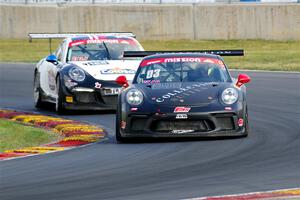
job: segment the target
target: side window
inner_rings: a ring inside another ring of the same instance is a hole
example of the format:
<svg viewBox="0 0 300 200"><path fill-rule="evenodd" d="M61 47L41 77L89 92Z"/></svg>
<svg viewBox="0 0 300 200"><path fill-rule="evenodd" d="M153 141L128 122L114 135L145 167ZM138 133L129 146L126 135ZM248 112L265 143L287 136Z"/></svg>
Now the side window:
<svg viewBox="0 0 300 200"><path fill-rule="evenodd" d="M62 61L63 57L63 52L62 51L63 47L63 43L61 44L60 45L55 53L56 56L59 61Z"/></svg>
<svg viewBox="0 0 300 200"><path fill-rule="evenodd" d="M58 59L59 61L61 58L61 46L58 46L60 47L56 50L55 55Z"/></svg>

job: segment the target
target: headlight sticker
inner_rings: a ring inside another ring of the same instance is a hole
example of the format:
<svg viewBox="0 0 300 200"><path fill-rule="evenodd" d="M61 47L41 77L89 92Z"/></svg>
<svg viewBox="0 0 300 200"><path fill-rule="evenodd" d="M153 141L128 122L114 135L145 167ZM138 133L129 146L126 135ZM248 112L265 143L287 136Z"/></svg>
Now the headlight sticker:
<svg viewBox="0 0 300 200"><path fill-rule="evenodd" d="M136 71L131 69L121 69L118 68L114 69L107 69L99 71L102 73L100 74L135 74Z"/></svg>
<svg viewBox="0 0 300 200"><path fill-rule="evenodd" d="M101 84L98 82L95 83L95 88L100 89L102 85L103 84Z"/></svg>

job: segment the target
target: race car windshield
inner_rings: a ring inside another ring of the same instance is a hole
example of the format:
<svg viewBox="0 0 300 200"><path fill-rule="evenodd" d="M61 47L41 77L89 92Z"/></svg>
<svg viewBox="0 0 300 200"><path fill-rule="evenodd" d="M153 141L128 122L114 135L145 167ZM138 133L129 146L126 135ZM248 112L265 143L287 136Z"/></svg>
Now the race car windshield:
<svg viewBox="0 0 300 200"><path fill-rule="evenodd" d="M119 60L123 58L123 52L126 51L139 51L143 50L141 46L137 43L129 43L131 44L123 43L117 43L101 42L99 43L94 43L80 44L72 46L69 47L68 54L68 61L80 61L101 60Z"/></svg>
<svg viewBox="0 0 300 200"><path fill-rule="evenodd" d="M217 62L211 61L213 62L155 62L155 61L151 64L143 66L143 62L137 73L135 82L138 83L150 84L155 83L178 82L228 82L230 79L225 67L222 61L215 59L213 59Z"/></svg>

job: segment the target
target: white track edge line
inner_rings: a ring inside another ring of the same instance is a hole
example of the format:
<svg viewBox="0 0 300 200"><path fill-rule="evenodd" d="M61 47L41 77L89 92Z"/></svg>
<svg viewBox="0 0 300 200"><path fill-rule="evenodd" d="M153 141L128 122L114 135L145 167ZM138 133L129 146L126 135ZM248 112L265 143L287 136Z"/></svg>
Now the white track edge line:
<svg viewBox="0 0 300 200"><path fill-rule="evenodd" d="M292 188L280 189L272 190L262 191L246 193L233 194L229 195L212 196L201 197L182 199L183 200L204 200L208 198L215 198L232 197L243 196L250 195L261 194L265 194L277 192L282 192L292 190L300 190L300 187L295 187L297 188Z"/></svg>

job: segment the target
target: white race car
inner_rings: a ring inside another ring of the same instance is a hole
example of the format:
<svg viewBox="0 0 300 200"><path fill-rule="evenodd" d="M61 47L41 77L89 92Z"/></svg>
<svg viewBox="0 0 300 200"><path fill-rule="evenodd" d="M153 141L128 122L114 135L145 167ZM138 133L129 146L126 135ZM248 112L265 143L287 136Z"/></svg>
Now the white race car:
<svg viewBox="0 0 300 200"><path fill-rule="evenodd" d="M67 109L75 109L88 110L92 109L103 110L109 110L116 109L117 97L121 89L120 85L115 82L116 78L124 74L128 80L132 80L139 65L141 59L137 58L123 58L123 51L143 51L143 47L134 37L133 33L98 33L96 34L29 34L30 39L50 39L50 52L51 50L51 39L56 38L65 38L61 43L55 53L39 61L34 72L34 103L36 107L41 108L45 102L55 103L55 108L58 113L62 113Z"/></svg>

